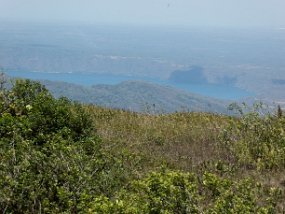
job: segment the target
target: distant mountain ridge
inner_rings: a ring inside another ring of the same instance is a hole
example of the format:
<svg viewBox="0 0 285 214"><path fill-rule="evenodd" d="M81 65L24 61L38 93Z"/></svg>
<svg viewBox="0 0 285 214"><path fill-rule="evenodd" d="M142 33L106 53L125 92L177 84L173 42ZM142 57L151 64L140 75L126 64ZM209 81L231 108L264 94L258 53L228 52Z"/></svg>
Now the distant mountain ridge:
<svg viewBox="0 0 285 214"><path fill-rule="evenodd" d="M167 86L162 86L160 85L142 81L126 81L116 85L96 85L89 87L63 82L59 82L43 80L40 82L45 85L55 97L65 96L71 99L85 103L89 103L112 108L118 108L138 112L167 113L178 111L197 111L221 113L228 113L227 108L229 102L206 97L199 95L186 92Z"/></svg>
<svg viewBox="0 0 285 214"><path fill-rule="evenodd" d="M59 81L41 80L36 80L42 84L56 97L66 97L72 100L87 104L93 104L104 107L123 109L136 112L159 113L168 113L185 111L206 112L229 114L228 107L231 101L221 100L192 93L177 89L170 86L166 86L139 80L134 80L124 81L115 85L103 84L99 84L91 86L85 86L77 84ZM5 79L7 83L5 87L10 88L12 79L17 79L14 77L10 77L5 74L0 77L0 79Z"/></svg>

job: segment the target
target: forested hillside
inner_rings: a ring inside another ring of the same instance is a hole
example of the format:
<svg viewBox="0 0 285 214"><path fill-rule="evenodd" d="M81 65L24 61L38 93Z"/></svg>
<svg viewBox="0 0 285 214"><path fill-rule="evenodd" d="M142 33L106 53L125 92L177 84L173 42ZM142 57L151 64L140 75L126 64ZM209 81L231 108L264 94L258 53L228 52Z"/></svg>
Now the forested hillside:
<svg viewBox="0 0 285 214"><path fill-rule="evenodd" d="M231 101L209 97L194 93L192 93L169 86L165 85L161 85L145 81L131 80L122 82L114 85L110 84L102 84L87 86L65 82L44 80L37 80L44 85L55 98L63 97L86 104L93 104L109 108L122 109L142 113L151 113L155 114L160 113L171 113L179 111L184 111L207 112L227 114L230 113L227 108ZM11 87L9 83L17 78L8 76L3 72L3 78L5 78L7 83L7 88Z"/></svg>
<svg viewBox="0 0 285 214"><path fill-rule="evenodd" d="M281 109L276 114L269 114L259 105L255 105L251 112L238 106L231 105L232 110L237 112L240 116L228 116L205 113L142 114L75 103L65 98L55 99L46 88L37 82L26 80L16 80L10 90L1 85L0 98L0 212L5 213L281 213L285 211L285 177L285 118Z"/></svg>
<svg viewBox="0 0 285 214"><path fill-rule="evenodd" d="M198 111L203 112L228 113L227 108L229 101L207 97L201 95L188 92L170 87L143 81L126 81L116 85L106 85L102 84L89 87L73 84L63 82L47 81L41 81L50 91L55 97L64 96L77 101L90 104L94 104L110 108L126 109L137 112L168 113L172 113L176 111Z"/></svg>

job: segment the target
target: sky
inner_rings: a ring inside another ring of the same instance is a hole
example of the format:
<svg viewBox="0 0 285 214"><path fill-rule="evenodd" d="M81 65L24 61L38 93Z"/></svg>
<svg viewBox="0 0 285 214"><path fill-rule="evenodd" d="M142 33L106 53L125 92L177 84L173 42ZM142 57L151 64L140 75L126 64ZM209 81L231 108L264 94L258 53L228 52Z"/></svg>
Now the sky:
<svg viewBox="0 0 285 214"><path fill-rule="evenodd" d="M77 22L107 24L124 24L147 25L199 26L211 26L250 27L254 26L261 27L268 27L285 28L285 0L0 0L0 21L50 22L69 23Z"/></svg>

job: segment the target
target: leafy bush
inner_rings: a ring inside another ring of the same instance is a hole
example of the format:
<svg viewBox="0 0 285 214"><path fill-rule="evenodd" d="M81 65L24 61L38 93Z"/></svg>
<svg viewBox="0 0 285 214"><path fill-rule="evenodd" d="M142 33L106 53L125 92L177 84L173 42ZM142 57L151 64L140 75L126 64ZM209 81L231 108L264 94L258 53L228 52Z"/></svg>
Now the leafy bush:
<svg viewBox="0 0 285 214"><path fill-rule="evenodd" d="M80 105L72 102L65 98L56 99L41 85L39 83L28 80L17 80L11 90L2 90L0 96L0 135L2 140L12 141L18 139L27 139L31 140L36 144L44 144L55 136L59 134L66 138L76 141L84 138L88 136L94 128L93 126L93 122Z"/></svg>
<svg viewBox="0 0 285 214"><path fill-rule="evenodd" d="M96 198L88 209L89 212L100 213L272 213L276 211L276 205L281 193L279 189L267 189L251 180L244 180L237 182L232 181L227 179L223 179L213 174L206 172L202 178L193 174L189 173L170 171L158 172L151 173L145 179L133 182L131 188L120 192L116 198L110 199L104 196Z"/></svg>
<svg viewBox="0 0 285 214"><path fill-rule="evenodd" d="M240 118L233 118L228 128L223 132L223 140L226 144L233 155L237 158L239 163L245 167L254 168L261 170L266 169L271 170L285 167L285 117L281 116L281 117L276 116L271 113L264 113L262 110L262 106L258 105L253 111L244 112L239 106Z"/></svg>
<svg viewBox="0 0 285 214"><path fill-rule="evenodd" d="M92 120L81 105L71 102L64 98L58 99L53 98L47 90L38 83L27 80L17 80L11 90L2 89L0 99L1 103L0 108L0 206L1 213L57 213L66 211L76 213L83 209L87 203L102 194L110 196L125 182L125 170L121 160L111 156L102 149L102 141L96 136L92 136L94 129Z"/></svg>

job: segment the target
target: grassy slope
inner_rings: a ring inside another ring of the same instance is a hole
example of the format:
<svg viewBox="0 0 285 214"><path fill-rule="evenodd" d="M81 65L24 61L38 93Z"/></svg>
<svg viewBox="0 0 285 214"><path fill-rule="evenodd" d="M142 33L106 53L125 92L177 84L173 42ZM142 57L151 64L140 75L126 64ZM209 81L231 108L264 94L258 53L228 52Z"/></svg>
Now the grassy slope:
<svg viewBox="0 0 285 214"><path fill-rule="evenodd" d="M140 114L91 106L85 107L93 116L94 121L97 128L97 132L103 139L106 143L106 149L113 154L121 154L122 151L134 154L133 160L129 163L135 176L139 177L143 177L146 172L159 169L163 165L169 168L195 172L199 174L206 170L208 170L232 180L239 180L243 178L250 177L267 186L277 187L284 191L285 182L284 173L284 168L280 167L273 169L268 169L260 170L255 167L239 163L235 154L233 154L221 143L224 130L228 129L229 125L233 126L234 119L227 116L204 113L179 113L164 115L156 115ZM280 210L284 209L285 199L280 201Z"/></svg>

